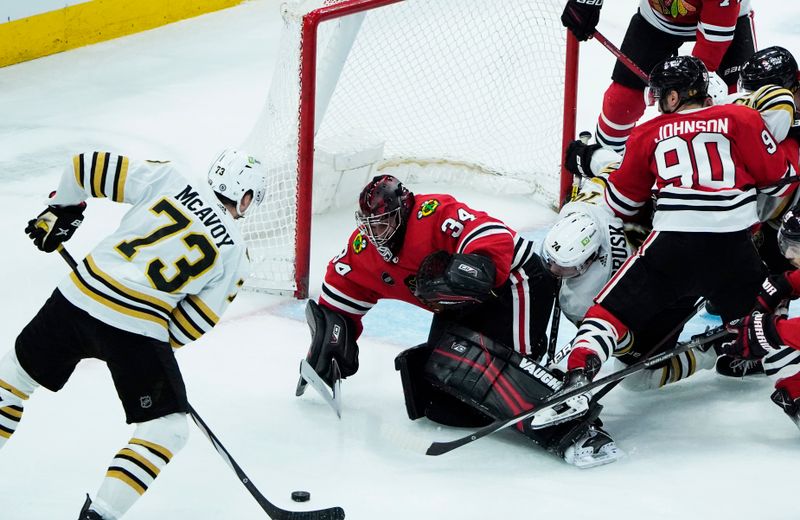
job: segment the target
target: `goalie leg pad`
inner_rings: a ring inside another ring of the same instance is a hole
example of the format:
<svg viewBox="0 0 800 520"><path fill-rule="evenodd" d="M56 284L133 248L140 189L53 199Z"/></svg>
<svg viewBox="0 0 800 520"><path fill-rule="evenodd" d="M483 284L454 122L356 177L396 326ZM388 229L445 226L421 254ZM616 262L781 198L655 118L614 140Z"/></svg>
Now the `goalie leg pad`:
<svg viewBox="0 0 800 520"><path fill-rule="evenodd" d="M433 386L455 397L493 419L504 419L533 408L541 401L560 389L563 383L558 376L524 356L482 335L460 327L451 327L436 344L424 369L425 378ZM586 432L589 426L584 417L577 421L572 421L553 427L533 430L527 422L517 423L516 428L541 446L556 453L565 434L575 435L573 429L577 428L577 437ZM602 407L592 404L587 415L596 417Z"/></svg>
<svg viewBox="0 0 800 520"><path fill-rule="evenodd" d="M424 416L437 423L449 426L462 427L482 427L492 422L491 418L455 397L443 391L426 380L424 374L424 367L430 357L433 348L426 343L407 350L398 355L395 360L395 369L400 371L407 412L410 419L415 420Z"/></svg>
<svg viewBox="0 0 800 520"><path fill-rule="evenodd" d="M358 359L359 349L354 337L355 329L350 319L314 302L313 300L309 300L306 307L306 316L312 339L306 358L309 363L320 376L328 385L333 386L334 378L331 360L336 358L343 379L356 373L359 365Z"/></svg>

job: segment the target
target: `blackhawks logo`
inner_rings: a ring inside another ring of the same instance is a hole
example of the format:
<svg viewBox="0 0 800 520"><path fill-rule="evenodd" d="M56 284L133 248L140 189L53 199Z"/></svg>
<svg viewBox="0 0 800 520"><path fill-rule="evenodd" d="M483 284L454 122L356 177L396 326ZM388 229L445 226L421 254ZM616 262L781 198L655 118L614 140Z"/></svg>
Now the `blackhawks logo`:
<svg viewBox="0 0 800 520"><path fill-rule="evenodd" d="M353 251L357 254L364 250L367 245L367 241L361 233L358 233L353 240L352 245Z"/></svg>
<svg viewBox="0 0 800 520"><path fill-rule="evenodd" d="M438 200L434 199L429 199L422 203L419 210L417 214L418 219L423 219L421 218L427 217L434 213L440 204Z"/></svg>
<svg viewBox="0 0 800 520"><path fill-rule="evenodd" d="M671 16L675 18L696 12L696 8L685 0L649 0L652 7L655 11L667 16Z"/></svg>

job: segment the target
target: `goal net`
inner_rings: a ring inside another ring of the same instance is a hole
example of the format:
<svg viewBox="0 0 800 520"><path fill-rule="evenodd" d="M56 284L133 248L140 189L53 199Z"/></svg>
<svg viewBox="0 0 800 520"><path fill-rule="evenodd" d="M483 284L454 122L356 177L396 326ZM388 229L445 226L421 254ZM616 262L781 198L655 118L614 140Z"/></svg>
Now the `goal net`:
<svg viewBox="0 0 800 520"><path fill-rule="evenodd" d="M270 174L266 200L243 226L254 270L247 287L303 297L307 296L311 214L344 205L355 207L359 190L377 173L391 173L405 182L446 182L498 193L526 193L556 207L560 198L562 148L565 138L574 139L574 84L577 50L559 21L564 0L296 0L283 6L284 31L267 102L255 127L243 147L266 163Z"/></svg>

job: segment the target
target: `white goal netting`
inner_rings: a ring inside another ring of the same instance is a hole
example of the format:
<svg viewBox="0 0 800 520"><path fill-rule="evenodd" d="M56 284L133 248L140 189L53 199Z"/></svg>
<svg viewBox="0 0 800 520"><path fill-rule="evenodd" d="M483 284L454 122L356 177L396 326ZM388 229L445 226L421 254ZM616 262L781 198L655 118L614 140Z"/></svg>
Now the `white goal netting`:
<svg viewBox="0 0 800 520"><path fill-rule="evenodd" d="M267 200L244 226L254 270L248 286L303 296L303 264L308 262L307 232L310 220L308 213L298 215L298 194L303 194L303 168L313 168L313 212L344 204L355 206L359 190L377 171L393 173L406 182L433 181L466 184L501 193L529 193L555 205L558 196L564 103L566 36L559 20L563 0L408 0L390 3L386 0L317 0L285 4L280 56L261 118L243 147L263 159L271 172ZM375 8L320 22L316 47L302 31L304 19L340 9L354 9L363 6ZM300 137L301 123L312 129Z"/></svg>

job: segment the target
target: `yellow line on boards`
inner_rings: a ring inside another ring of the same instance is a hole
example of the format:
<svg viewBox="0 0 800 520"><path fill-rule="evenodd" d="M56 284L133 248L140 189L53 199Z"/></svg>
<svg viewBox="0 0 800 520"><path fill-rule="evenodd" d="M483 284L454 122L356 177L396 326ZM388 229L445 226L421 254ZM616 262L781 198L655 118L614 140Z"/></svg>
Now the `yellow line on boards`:
<svg viewBox="0 0 800 520"><path fill-rule="evenodd" d="M93 0L54 11L0 24L0 67L147 30L177 21L240 4L245 0Z"/></svg>

